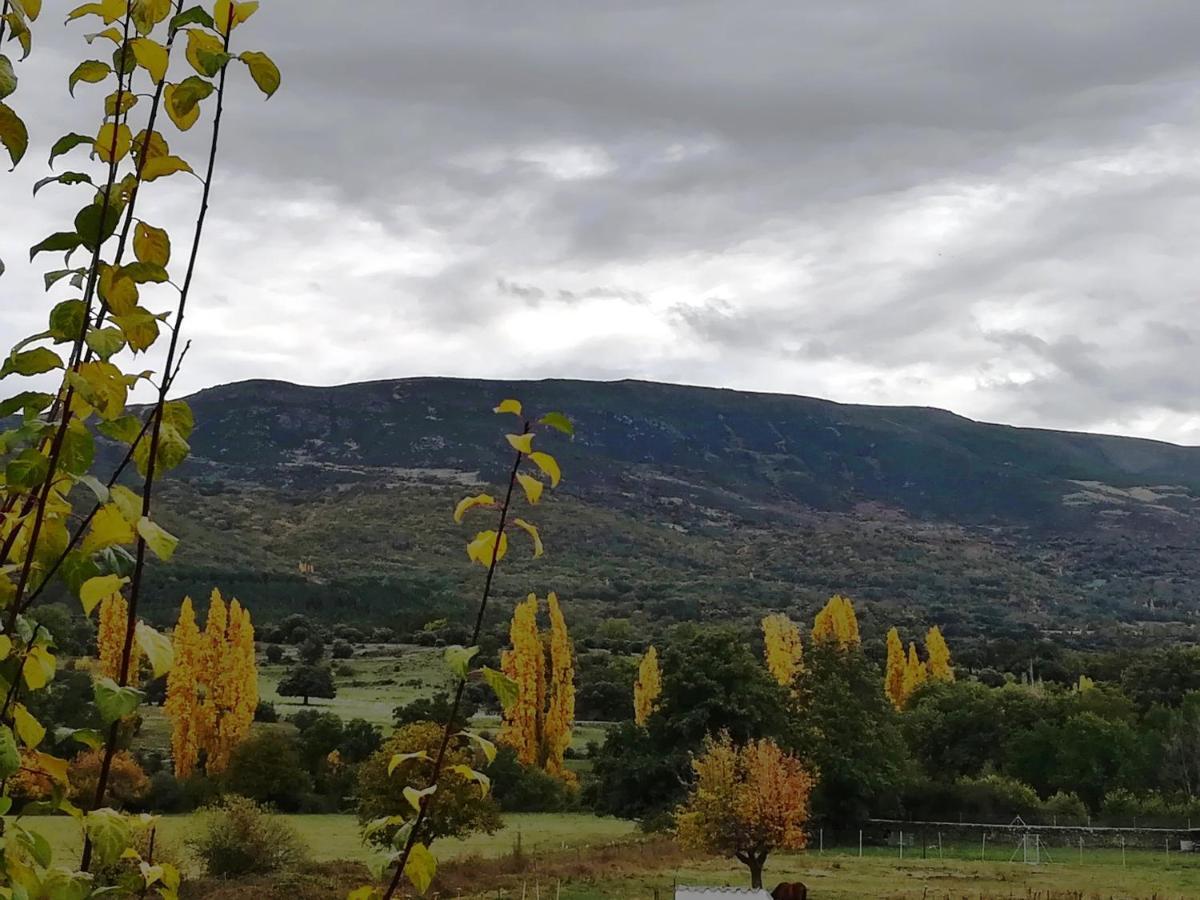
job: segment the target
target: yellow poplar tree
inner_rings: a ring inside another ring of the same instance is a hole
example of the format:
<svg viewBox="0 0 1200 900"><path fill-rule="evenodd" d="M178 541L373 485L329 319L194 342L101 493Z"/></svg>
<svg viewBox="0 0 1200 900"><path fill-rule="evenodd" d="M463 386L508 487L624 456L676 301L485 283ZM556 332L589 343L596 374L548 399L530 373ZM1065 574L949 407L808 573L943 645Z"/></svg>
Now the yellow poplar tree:
<svg viewBox="0 0 1200 900"><path fill-rule="evenodd" d="M191 597L185 597L172 637L176 662L168 675L165 711L172 724L171 744L175 775L182 779L192 774L198 761L199 743L196 727L199 701L197 685L202 659L201 634L196 624Z"/></svg>
<svg viewBox="0 0 1200 900"><path fill-rule="evenodd" d="M236 599L227 607L219 591L213 590L204 632L197 630L190 600L185 598L174 640L177 660L186 658L186 665L177 667L168 683L167 711L172 720L172 742L177 775L183 776L194 770L200 749L206 752L206 769L209 774L218 774L226 768L233 750L248 734L258 702L257 674L255 662L253 628L249 613Z"/></svg>
<svg viewBox="0 0 1200 900"><path fill-rule="evenodd" d="M925 644L928 661L928 674L930 679L935 681L950 682L955 681L955 674L951 664L950 650L939 628L935 625L929 629L926 637Z"/></svg>
<svg viewBox="0 0 1200 900"><path fill-rule="evenodd" d="M556 595L552 593L548 597L551 625L548 640L550 657L537 624L538 600L533 594L516 606L510 628L511 649L501 652L501 671L517 684L517 699L506 712L499 739L513 748L522 763L542 767L549 773L568 780L574 777L564 769L563 758L570 740L574 714L574 673L571 643Z"/></svg>
<svg viewBox="0 0 1200 900"><path fill-rule="evenodd" d="M517 698L506 713L499 736L500 740L513 748L519 761L526 765L539 765L539 749L545 691L545 657L536 620L538 601L533 593L516 605L510 626L511 649L503 651L501 657L501 672L517 684Z"/></svg>
<svg viewBox="0 0 1200 900"><path fill-rule="evenodd" d="M927 671L926 666L919 658L915 642L909 642L908 652L904 675L904 704L906 705L908 701L915 692L927 680Z"/></svg>
<svg viewBox="0 0 1200 900"><path fill-rule="evenodd" d="M547 772L558 777L573 781L575 775L564 768L565 751L570 746L575 707L574 666L571 642L556 594L552 591L547 598L550 622L550 672L548 705L545 720L543 745Z"/></svg>
<svg viewBox="0 0 1200 900"><path fill-rule="evenodd" d="M636 725L644 727L655 708L662 691L662 675L656 648L652 644L640 660L638 676L634 686L634 712Z"/></svg>
<svg viewBox="0 0 1200 900"><path fill-rule="evenodd" d="M835 641L842 650L859 646L861 641L857 619L852 603L848 598L835 594L816 615L812 632L813 642Z"/></svg>
<svg viewBox="0 0 1200 900"><path fill-rule="evenodd" d="M97 646L100 674L119 682L121 663L126 633L128 613L128 602L120 592L116 592L102 600L99 608L97 626ZM136 641L132 644L130 665L127 679L128 685L135 686L139 683L139 664L142 653Z"/></svg>
<svg viewBox="0 0 1200 900"><path fill-rule="evenodd" d="M898 710L903 708L906 700L905 687L906 658L904 648L897 629L892 626L887 635L887 659L884 683L885 693L892 705Z"/></svg>
<svg viewBox="0 0 1200 900"><path fill-rule="evenodd" d="M796 676L803 670L803 651L798 627L786 614L771 614L763 618L761 623L764 639L764 652L766 665L771 675L781 686L788 687L794 683Z"/></svg>

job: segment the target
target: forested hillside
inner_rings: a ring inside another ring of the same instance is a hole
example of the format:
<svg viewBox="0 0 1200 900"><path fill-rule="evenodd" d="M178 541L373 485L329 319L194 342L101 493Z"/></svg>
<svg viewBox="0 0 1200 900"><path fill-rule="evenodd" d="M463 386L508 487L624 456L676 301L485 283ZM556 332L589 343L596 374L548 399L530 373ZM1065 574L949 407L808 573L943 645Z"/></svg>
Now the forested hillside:
<svg viewBox="0 0 1200 900"><path fill-rule="evenodd" d="M449 379L409 379L320 388L259 380L217 387L190 397L196 420L190 460L168 482L163 516L183 538L176 566L154 572L155 599L165 608L177 605L180 593L214 583L226 585L267 615L294 611L410 629L459 609L457 543L449 513L464 484L496 481L495 432L485 412L500 396L521 395L530 407L568 410L577 423L577 438L558 454L571 476L543 523L557 540L537 579L572 596L581 615L596 621L617 616L653 625L679 620L748 619L769 607L809 613L835 590L858 600L868 637L907 615L946 623L951 633L1003 632L1023 625L1112 635L1117 627L1189 629L1200 603L1200 450L1150 441L982 424L941 410L844 405L816 399L636 382L495 382ZM528 571L517 563L502 576L501 590L526 590Z"/></svg>

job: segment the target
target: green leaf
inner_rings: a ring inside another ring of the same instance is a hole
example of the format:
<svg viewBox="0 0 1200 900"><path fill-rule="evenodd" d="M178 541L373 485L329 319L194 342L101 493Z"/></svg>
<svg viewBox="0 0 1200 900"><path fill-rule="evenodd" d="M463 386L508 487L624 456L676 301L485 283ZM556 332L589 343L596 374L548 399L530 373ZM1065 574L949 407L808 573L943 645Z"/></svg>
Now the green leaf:
<svg viewBox="0 0 1200 900"><path fill-rule="evenodd" d="M36 348L31 350L11 354L0 369L0 378L12 373L29 376L36 375L64 367L61 358L53 351L47 348Z"/></svg>
<svg viewBox="0 0 1200 900"><path fill-rule="evenodd" d="M574 436L574 425L567 416L560 412L549 412L542 416L538 421L540 423L556 429L572 437Z"/></svg>
<svg viewBox="0 0 1200 900"><path fill-rule="evenodd" d="M148 283L164 283L169 281L169 275L164 267L158 264L139 261L122 266L120 270L137 284Z"/></svg>
<svg viewBox="0 0 1200 900"><path fill-rule="evenodd" d="M143 431L143 422L132 414L126 414L113 420L99 423L96 428L100 433L111 439L127 444L132 444Z"/></svg>
<svg viewBox="0 0 1200 900"><path fill-rule="evenodd" d="M0 54L0 100L10 95L15 91L18 81L11 62L7 56Z"/></svg>
<svg viewBox="0 0 1200 900"><path fill-rule="evenodd" d="M174 651L171 639L157 631L143 622L139 621L136 626L136 638L138 645L146 656L150 663L155 677L160 677L170 671L174 662Z"/></svg>
<svg viewBox="0 0 1200 900"><path fill-rule="evenodd" d="M417 842L412 846L408 860L405 866L404 873L419 894L424 895L430 886L437 870L437 860L423 843Z"/></svg>
<svg viewBox="0 0 1200 900"><path fill-rule="evenodd" d="M128 686L122 687L110 678L102 678L95 681L93 685L95 704L101 716L101 721L107 725L133 713L138 707L143 696L141 691Z"/></svg>
<svg viewBox="0 0 1200 900"><path fill-rule="evenodd" d="M506 714L516 702L519 695L519 691L517 683L501 672L484 666L482 673L484 679L498 699Z"/></svg>
<svg viewBox="0 0 1200 900"><path fill-rule="evenodd" d="M497 748L493 742L469 730L458 732L458 735L465 737L477 745L482 751L489 765L495 760L497 753Z"/></svg>
<svg viewBox="0 0 1200 900"><path fill-rule="evenodd" d="M88 427L78 418L72 418L64 438L59 460L59 466L61 470L76 476L82 475L90 469L95 457L95 448L94 439Z"/></svg>
<svg viewBox="0 0 1200 900"><path fill-rule="evenodd" d="M77 729L70 734L71 739L94 750L100 749L103 745L105 740L104 736L100 731L93 729Z"/></svg>
<svg viewBox="0 0 1200 900"><path fill-rule="evenodd" d="M120 220L120 211L112 202L106 206L92 203L80 210L74 221L75 228L81 243L86 249L95 251L99 245L113 235Z"/></svg>
<svg viewBox="0 0 1200 900"><path fill-rule="evenodd" d="M117 862L124 850L130 845L132 839L129 821L113 809L105 808L91 811L85 816L84 827L94 849L97 861L102 866L109 866Z"/></svg>
<svg viewBox="0 0 1200 900"><path fill-rule="evenodd" d="M133 0L130 7L131 18L140 34L149 34L156 25L168 17L173 7L171 0Z"/></svg>
<svg viewBox="0 0 1200 900"><path fill-rule="evenodd" d="M91 136L83 135L76 133L70 133L59 138L52 146L49 159L49 163L52 167L56 157L61 155L80 145L93 143L94 138Z"/></svg>
<svg viewBox="0 0 1200 900"><path fill-rule="evenodd" d="M53 285L67 276L78 270L66 269L48 272L43 275L46 291L48 291Z"/></svg>
<svg viewBox="0 0 1200 900"><path fill-rule="evenodd" d="M49 331L55 342L72 342L78 339L84 327L86 316L86 307L81 299L73 299L58 303L51 311L49 319Z"/></svg>
<svg viewBox="0 0 1200 900"><path fill-rule="evenodd" d="M20 768L20 757L15 737L10 727L6 725L0 725L0 779L6 779L16 773Z"/></svg>
<svg viewBox="0 0 1200 900"><path fill-rule="evenodd" d="M112 73L111 65L98 60L85 60L76 67L69 77L69 93L73 96L74 87L81 81L88 83L97 83L102 81Z"/></svg>
<svg viewBox="0 0 1200 900"><path fill-rule="evenodd" d="M40 252L47 251L72 251L81 245L80 236L73 232L59 232L49 236L39 243L33 246L30 251L30 261Z"/></svg>
<svg viewBox="0 0 1200 900"><path fill-rule="evenodd" d="M85 474L78 477L77 482L87 487L95 496L98 502L102 504L108 502L110 494L108 488L93 475L89 474Z"/></svg>
<svg viewBox="0 0 1200 900"><path fill-rule="evenodd" d="M14 170L28 148L28 132L24 123L10 107L0 101L0 142L8 151Z"/></svg>
<svg viewBox="0 0 1200 900"><path fill-rule="evenodd" d="M237 57L247 65L252 78L261 91L269 98L278 90L281 82L281 76L278 67L266 54L256 51L244 51Z"/></svg>
<svg viewBox="0 0 1200 900"><path fill-rule="evenodd" d="M480 785L481 791L481 796L486 797L491 788L491 779L485 774L480 772L465 764L455 764L450 766L450 771L454 772L467 781L474 781Z"/></svg>
<svg viewBox="0 0 1200 900"><path fill-rule="evenodd" d="M46 409L53 400L53 395L43 392L23 391L0 403L0 418L9 416L18 410L22 410L28 415L35 415Z"/></svg>
<svg viewBox="0 0 1200 900"><path fill-rule="evenodd" d="M144 515L139 520L137 526L138 533L158 558L164 561L169 561L178 543L178 539Z"/></svg>
<svg viewBox="0 0 1200 900"><path fill-rule="evenodd" d="M212 83L198 76L190 76L182 82L174 86L169 102L173 115L173 120L186 120L192 113L200 101L212 94L214 87Z"/></svg>
<svg viewBox="0 0 1200 900"><path fill-rule="evenodd" d="M112 574L107 574L88 579L82 586L80 590L80 599L86 615L90 615L94 608L104 599L117 593L124 584L128 583L129 579Z"/></svg>
<svg viewBox="0 0 1200 900"><path fill-rule="evenodd" d="M17 488L34 489L44 482L49 472L49 461L45 455L32 447L23 451L16 457L8 462L5 468L5 481L8 486Z"/></svg>
<svg viewBox="0 0 1200 900"><path fill-rule="evenodd" d="M466 648L458 645L453 645L446 648L444 655L445 661L451 672L461 679L466 679L469 673L471 660L479 653L479 647Z"/></svg>
<svg viewBox="0 0 1200 900"><path fill-rule="evenodd" d="M66 185L72 185L82 183L93 184L91 177L85 173L71 172L65 172L57 176L51 176L41 179L35 183L33 190L34 197L42 187L52 183L60 183ZM73 270L64 270L68 272Z"/></svg>
<svg viewBox="0 0 1200 900"><path fill-rule="evenodd" d="M111 326L100 329L90 329L85 337L85 341L88 347L102 359L107 360L125 347L126 343L125 337L119 328Z"/></svg>
<svg viewBox="0 0 1200 900"><path fill-rule="evenodd" d="M214 22L208 12L200 6L195 6L180 13L172 18L169 24L169 31L174 32L183 27L190 24L198 24L210 29L214 28Z"/></svg>

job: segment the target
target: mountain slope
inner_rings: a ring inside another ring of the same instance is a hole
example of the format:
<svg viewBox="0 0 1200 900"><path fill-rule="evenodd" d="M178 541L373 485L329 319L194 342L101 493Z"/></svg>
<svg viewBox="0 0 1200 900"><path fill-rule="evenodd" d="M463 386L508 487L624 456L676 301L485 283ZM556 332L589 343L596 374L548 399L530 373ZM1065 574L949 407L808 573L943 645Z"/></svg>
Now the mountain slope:
<svg viewBox="0 0 1200 900"><path fill-rule="evenodd" d="M451 379L407 379L322 388L256 380L209 389L190 398L197 422L192 458L168 485L169 518L185 539L176 571L155 573L163 605L210 580L236 583L276 611L299 606L325 616L351 612L404 625L458 602L473 577L461 549L467 530L453 525L448 512L468 484L500 481L508 464L502 420L489 412L499 398L517 395L533 410L562 409L578 424L574 442L547 437L566 474L560 495L537 510L550 553L535 569L515 560L500 586L514 596L532 587L574 593L597 620L617 614L646 620L747 616L769 606L807 608L835 589L863 599L881 620L935 615L966 630L1021 620L1038 623L1176 618L1194 615L1200 583L1200 450L1144 440L988 425L935 409L844 405L816 399L636 382L493 382ZM300 560L317 566L312 577L297 574Z"/></svg>

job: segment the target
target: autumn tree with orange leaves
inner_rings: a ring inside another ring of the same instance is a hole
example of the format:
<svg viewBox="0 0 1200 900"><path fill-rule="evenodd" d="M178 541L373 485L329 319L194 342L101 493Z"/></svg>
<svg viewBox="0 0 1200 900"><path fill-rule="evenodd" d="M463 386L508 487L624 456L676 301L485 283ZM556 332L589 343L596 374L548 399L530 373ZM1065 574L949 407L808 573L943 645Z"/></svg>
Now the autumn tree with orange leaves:
<svg viewBox="0 0 1200 900"><path fill-rule="evenodd" d="M754 740L737 747L726 731L717 736L707 738L702 753L693 759L692 765L696 778L687 802L676 810L677 835L684 846L712 854L732 855L749 868L752 888L762 888L762 870L769 853L776 849L799 850L806 846L805 824L809 817L809 800L815 780L796 757L786 754L770 739Z"/></svg>

